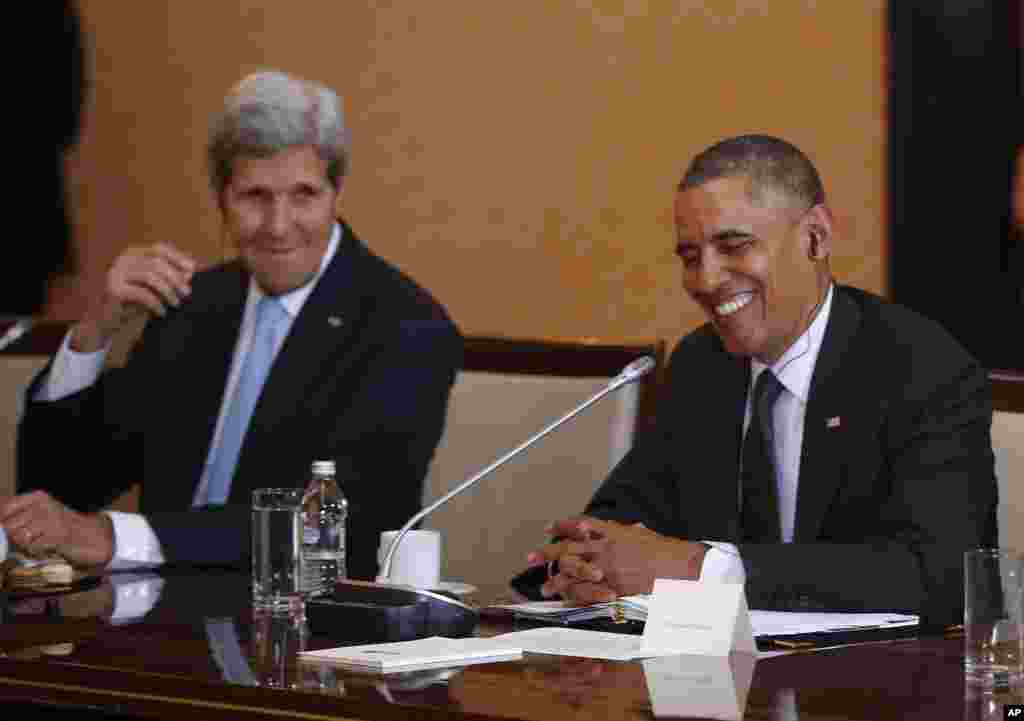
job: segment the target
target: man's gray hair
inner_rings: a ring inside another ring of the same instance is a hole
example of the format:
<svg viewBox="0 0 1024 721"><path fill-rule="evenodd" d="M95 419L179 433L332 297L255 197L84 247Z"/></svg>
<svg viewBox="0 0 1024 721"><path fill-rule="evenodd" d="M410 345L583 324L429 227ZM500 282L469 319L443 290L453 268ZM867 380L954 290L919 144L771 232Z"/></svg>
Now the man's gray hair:
<svg viewBox="0 0 1024 721"><path fill-rule="evenodd" d="M213 119L207 151L210 181L218 199L231 180L235 160L244 156L265 158L292 147L312 146L327 165L327 178L337 190L347 172L349 163L348 137L340 104L336 93L325 86L277 71L269 71L252 74L242 79L227 95L223 108Z"/></svg>

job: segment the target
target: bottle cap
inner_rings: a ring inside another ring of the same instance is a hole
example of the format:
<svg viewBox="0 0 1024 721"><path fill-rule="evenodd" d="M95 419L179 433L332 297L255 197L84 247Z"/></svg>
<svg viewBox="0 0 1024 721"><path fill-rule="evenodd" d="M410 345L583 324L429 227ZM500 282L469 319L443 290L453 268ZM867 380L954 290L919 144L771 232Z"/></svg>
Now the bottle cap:
<svg viewBox="0 0 1024 721"><path fill-rule="evenodd" d="M317 460L312 462L312 472L316 474L326 474L335 475L335 460Z"/></svg>

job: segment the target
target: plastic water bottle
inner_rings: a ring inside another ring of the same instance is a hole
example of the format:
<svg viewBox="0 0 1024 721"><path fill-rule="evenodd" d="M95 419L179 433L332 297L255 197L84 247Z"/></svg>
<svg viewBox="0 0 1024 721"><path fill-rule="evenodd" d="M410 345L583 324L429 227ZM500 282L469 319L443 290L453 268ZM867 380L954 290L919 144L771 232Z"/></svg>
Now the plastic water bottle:
<svg viewBox="0 0 1024 721"><path fill-rule="evenodd" d="M345 539L348 502L339 487L335 475L336 469L334 460L319 460L312 463L311 476L303 495L303 528L301 588L304 595L315 596L327 594L332 591L336 580L346 577Z"/></svg>

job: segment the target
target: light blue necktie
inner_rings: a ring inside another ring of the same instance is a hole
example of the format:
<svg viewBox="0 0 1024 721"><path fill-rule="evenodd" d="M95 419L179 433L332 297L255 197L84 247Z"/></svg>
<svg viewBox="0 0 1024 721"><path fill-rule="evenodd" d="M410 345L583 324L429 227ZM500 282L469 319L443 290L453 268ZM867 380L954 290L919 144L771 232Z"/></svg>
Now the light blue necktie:
<svg viewBox="0 0 1024 721"><path fill-rule="evenodd" d="M252 343L237 384L228 414L225 418L215 459L210 469L207 490L207 504L223 504L228 497L241 446L246 434L253 410L260 395L266 376L275 356L275 339L285 311L277 300L269 296L263 296L257 305L255 326Z"/></svg>

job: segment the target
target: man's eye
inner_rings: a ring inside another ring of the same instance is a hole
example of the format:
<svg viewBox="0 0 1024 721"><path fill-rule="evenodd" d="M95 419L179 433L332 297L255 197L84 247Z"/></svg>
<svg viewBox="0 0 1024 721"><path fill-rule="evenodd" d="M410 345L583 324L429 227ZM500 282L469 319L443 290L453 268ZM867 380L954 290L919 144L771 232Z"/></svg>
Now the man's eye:
<svg viewBox="0 0 1024 721"><path fill-rule="evenodd" d="M699 253L691 250L687 250L676 248L676 254L680 259L685 267L691 267L699 262Z"/></svg>
<svg viewBox="0 0 1024 721"><path fill-rule="evenodd" d="M741 238L731 239L725 242L721 246L721 251L725 253L734 253L741 252L749 247L752 243L752 239L744 237L746 238Z"/></svg>

